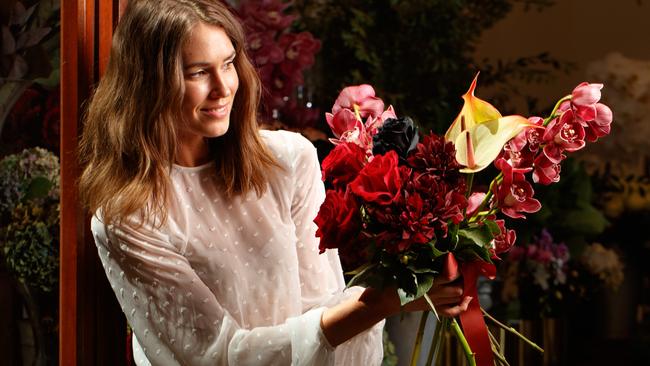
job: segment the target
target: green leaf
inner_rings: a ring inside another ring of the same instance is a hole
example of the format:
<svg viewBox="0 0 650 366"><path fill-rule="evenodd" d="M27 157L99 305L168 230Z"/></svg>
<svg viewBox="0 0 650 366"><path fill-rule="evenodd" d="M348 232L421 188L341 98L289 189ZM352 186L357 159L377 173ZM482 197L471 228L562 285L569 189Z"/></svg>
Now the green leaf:
<svg viewBox="0 0 650 366"><path fill-rule="evenodd" d="M473 245L471 246L467 246L462 249L456 253L457 257L461 259L458 261L468 261L478 259L482 260L488 263L493 263L488 248L477 246L479 245Z"/></svg>
<svg viewBox="0 0 650 366"><path fill-rule="evenodd" d="M433 259L434 259L448 253L448 251L441 251L435 247L435 240L428 243L429 246L433 255Z"/></svg>
<svg viewBox="0 0 650 366"><path fill-rule="evenodd" d="M460 237L468 239L472 242L479 246L483 247L487 247L490 243L494 237L491 227L488 225L484 225L471 228L463 229L459 230L458 234Z"/></svg>
<svg viewBox="0 0 650 366"><path fill-rule="evenodd" d="M373 275L373 271L377 266L376 262L373 264L369 265L364 268L354 275L353 277L348 283L346 287L351 287L357 285L361 285L366 284L367 278Z"/></svg>
<svg viewBox="0 0 650 366"><path fill-rule="evenodd" d="M45 177L40 176L32 179L28 186L23 200L26 201L39 198L46 197L53 185L51 181Z"/></svg>
<svg viewBox="0 0 650 366"><path fill-rule="evenodd" d="M411 274L410 276L404 276L398 283L398 294L400 298L400 302L402 306L415 300L421 297L430 290L433 285L434 277L432 274L427 274L415 275Z"/></svg>
<svg viewBox="0 0 650 366"><path fill-rule="evenodd" d="M433 275L426 274L416 275L417 279L417 292L416 297L418 298L422 296L430 290L433 285L434 277Z"/></svg>
<svg viewBox="0 0 650 366"><path fill-rule="evenodd" d="M496 222L492 220L485 220L484 223L489 228L491 233L493 236L494 237L501 233L501 229L500 228Z"/></svg>
<svg viewBox="0 0 650 366"><path fill-rule="evenodd" d="M371 267L377 264L367 263L357 267L357 268L347 272L345 272L345 275L356 275L366 270L370 267Z"/></svg>

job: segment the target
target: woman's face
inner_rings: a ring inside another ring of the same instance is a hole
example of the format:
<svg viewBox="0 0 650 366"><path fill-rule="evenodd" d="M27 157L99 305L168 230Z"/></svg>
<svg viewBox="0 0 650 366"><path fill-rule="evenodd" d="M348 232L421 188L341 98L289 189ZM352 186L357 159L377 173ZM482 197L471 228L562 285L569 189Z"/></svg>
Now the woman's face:
<svg viewBox="0 0 650 366"><path fill-rule="evenodd" d="M182 57L185 91L182 106L182 113L184 120L181 129L181 133L184 137L192 139L199 137L216 137L224 135L228 130L231 111L234 99L239 83L238 75L234 64L235 50L231 41L222 28L198 22L182 50Z"/></svg>

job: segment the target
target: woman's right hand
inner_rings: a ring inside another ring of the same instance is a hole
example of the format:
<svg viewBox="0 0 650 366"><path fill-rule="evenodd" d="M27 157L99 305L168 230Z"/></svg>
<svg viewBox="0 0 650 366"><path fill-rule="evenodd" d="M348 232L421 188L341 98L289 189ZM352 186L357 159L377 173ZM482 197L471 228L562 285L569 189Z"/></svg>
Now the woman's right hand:
<svg viewBox="0 0 650 366"><path fill-rule="evenodd" d="M440 276L435 279L431 288L427 294L435 307L436 311L440 316L451 317L455 317L467 309L472 297L467 296L463 296L463 284L458 274L452 278L444 278L444 276ZM406 312L421 311L430 311L431 309L424 296L401 307L400 300L396 288L390 287L382 290L369 289L362 295L361 299L384 307L387 316L395 315L402 311Z"/></svg>
<svg viewBox="0 0 650 366"><path fill-rule="evenodd" d="M472 297L464 296L464 292L463 285L459 278L451 280L437 278L434 282L432 288L429 290L428 295L433 304L438 315L446 317L455 317L467 309ZM403 311L430 311L431 309L426 299L420 298L404 306Z"/></svg>
<svg viewBox="0 0 650 366"><path fill-rule="evenodd" d="M321 327L331 346L335 346L349 339L355 335L369 328L384 318L398 314L402 311L426 311L431 310L426 299L421 298L402 306L395 286L382 289L366 288L357 299L352 299L325 310L321 319ZM467 296L463 296L463 286L458 276L454 278L444 278L440 276L434 283L428 294L439 316L454 317L466 310L472 298Z"/></svg>

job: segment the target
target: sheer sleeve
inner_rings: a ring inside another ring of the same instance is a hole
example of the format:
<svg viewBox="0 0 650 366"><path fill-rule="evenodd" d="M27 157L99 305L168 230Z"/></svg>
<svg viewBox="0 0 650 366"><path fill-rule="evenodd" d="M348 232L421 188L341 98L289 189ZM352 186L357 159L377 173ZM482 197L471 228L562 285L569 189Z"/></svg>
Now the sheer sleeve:
<svg viewBox="0 0 650 366"><path fill-rule="evenodd" d="M181 252L163 231L133 222L118 226L106 225L96 215L92 221L92 230L98 249L99 255L109 281L145 355L146 360L135 360L140 365L282 365L332 365L334 356L333 349L328 345L319 326L323 308L314 309L276 326L243 329L221 305L207 286L200 279Z"/></svg>
<svg viewBox="0 0 650 366"><path fill-rule="evenodd" d="M296 145L295 160L293 164L295 181L292 203L292 216L296 229L297 247L300 269L302 302L304 311L320 306L330 307L364 290L359 287L353 287L344 291L345 286L339 257L335 250L328 250L324 253L319 255L318 246L319 241L315 234L317 227L313 221L325 197L325 189L321 177L321 172L316 150L312 144L302 136L298 135ZM336 348L335 357L337 365L380 365L383 358L382 336L384 320L367 331L362 333Z"/></svg>

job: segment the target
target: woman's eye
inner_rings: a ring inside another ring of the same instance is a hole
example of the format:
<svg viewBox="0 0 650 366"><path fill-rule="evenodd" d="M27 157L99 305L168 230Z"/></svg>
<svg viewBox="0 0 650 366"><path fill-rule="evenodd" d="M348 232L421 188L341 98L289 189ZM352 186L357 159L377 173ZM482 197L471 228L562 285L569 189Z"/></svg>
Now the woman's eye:
<svg viewBox="0 0 650 366"><path fill-rule="evenodd" d="M224 64L224 69L228 70L234 67L234 59L233 61L229 61Z"/></svg>
<svg viewBox="0 0 650 366"><path fill-rule="evenodd" d="M204 74L208 74L203 70L198 70L200 71L191 72L188 76L191 78L196 78L206 75Z"/></svg>

